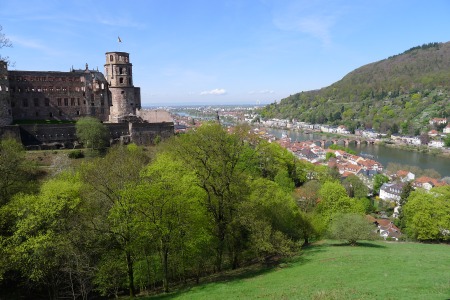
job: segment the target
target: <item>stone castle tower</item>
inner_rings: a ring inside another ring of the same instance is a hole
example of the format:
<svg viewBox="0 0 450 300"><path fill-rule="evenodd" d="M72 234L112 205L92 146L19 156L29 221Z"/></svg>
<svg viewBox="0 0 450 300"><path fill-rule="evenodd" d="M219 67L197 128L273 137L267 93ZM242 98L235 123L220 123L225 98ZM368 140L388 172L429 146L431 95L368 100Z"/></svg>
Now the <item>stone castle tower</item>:
<svg viewBox="0 0 450 300"><path fill-rule="evenodd" d="M6 62L0 60L0 126L3 126L11 124L13 120L12 116L11 105L10 95L9 88L9 82L7 64Z"/></svg>
<svg viewBox="0 0 450 300"><path fill-rule="evenodd" d="M109 121L113 123L118 123L132 116L136 116L136 110L141 108L140 88L134 87L133 82L132 69L132 65L129 60L129 53L123 52L106 52L105 74L111 95L111 102Z"/></svg>

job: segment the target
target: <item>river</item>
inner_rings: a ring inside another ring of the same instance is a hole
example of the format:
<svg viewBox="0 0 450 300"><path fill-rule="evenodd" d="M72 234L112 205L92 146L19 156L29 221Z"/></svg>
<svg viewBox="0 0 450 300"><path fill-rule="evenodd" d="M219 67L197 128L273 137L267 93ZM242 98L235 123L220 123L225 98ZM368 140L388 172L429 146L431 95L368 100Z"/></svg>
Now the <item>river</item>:
<svg viewBox="0 0 450 300"><path fill-rule="evenodd" d="M404 165L416 166L422 169L433 169L440 173L442 177L450 176L450 158L446 157L434 156L434 155L388 147L383 145L368 145L364 144L356 145L352 143L347 147L353 150L358 154L363 153L373 155L373 159L381 163L385 167L390 163L398 163ZM283 133L287 133L292 141L320 140L327 139L324 135L316 134L307 134L295 131L289 131L278 129L271 129L264 129L276 137L280 138Z"/></svg>

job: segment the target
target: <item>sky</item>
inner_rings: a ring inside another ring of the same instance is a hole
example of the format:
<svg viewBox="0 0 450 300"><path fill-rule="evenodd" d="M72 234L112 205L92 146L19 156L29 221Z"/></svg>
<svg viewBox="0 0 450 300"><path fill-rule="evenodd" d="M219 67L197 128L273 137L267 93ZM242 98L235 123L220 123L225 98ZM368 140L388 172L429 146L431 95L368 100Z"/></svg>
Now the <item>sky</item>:
<svg viewBox="0 0 450 300"><path fill-rule="evenodd" d="M68 71L72 68L84 70L86 62L90 69L104 70L105 53L115 51L129 52L133 68L134 85L140 87L143 106L207 104L265 104L274 102L296 93L325 87L337 81L356 68L401 53L410 48L427 43L450 41L450 1L446 0L346 0L146 0L109 1L74 0L0 0L0 23L2 31L12 42L13 48L0 47L0 55L10 57L16 70Z"/></svg>

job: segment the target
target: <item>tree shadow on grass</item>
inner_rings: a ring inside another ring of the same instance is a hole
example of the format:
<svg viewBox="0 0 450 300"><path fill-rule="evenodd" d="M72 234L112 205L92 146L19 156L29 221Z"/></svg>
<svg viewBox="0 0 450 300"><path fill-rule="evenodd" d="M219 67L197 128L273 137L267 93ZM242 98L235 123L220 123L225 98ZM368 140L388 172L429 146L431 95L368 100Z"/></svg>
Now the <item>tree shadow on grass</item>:
<svg viewBox="0 0 450 300"><path fill-rule="evenodd" d="M329 244L312 244L302 248L300 254L290 258L283 258L279 259L275 257L267 261L260 263L250 265L237 270L231 270L216 274L215 274L202 278L200 283L196 284L193 280L184 285L176 286L172 287L173 292L165 294L158 294L142 298L147 300L162 300L175 298L193 289L198 290L206 289L211 284L220 284L249 279L256 277L296 265L305 264L314 259L311 257L316 253L325 251Z"/></svg>
<svg viewBox="0 0 450 300"><path fill-rule="evenodd" d="M357 242L356 245L351 245L350 243L346 242L340 242L342 243L337 243L329 244L329 246L338 247L344 246L353 247L357 247L376 248L385 248L387 247L378 243L364 242Z"/></svg>

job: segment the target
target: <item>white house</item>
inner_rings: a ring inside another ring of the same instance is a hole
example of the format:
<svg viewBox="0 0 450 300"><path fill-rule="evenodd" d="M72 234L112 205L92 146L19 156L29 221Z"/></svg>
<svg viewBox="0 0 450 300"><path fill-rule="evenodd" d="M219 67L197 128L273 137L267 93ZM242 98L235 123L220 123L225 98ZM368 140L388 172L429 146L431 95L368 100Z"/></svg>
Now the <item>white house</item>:
<svg viewBox="0 0 450 300"><path fill-rule="evenodd" d="M387 201L394 201L398 203L400 200L400 196L402 192L403 187L402 183L385 183L381 186L379 194L380 199Z"/></svg>
<svg viewBox="0 0 450 300"><path fill-rule="evenodd" d="M429 142L428 145L430 147L440 148L444 147L444 142L441 140L433 140Z"/></svg>

